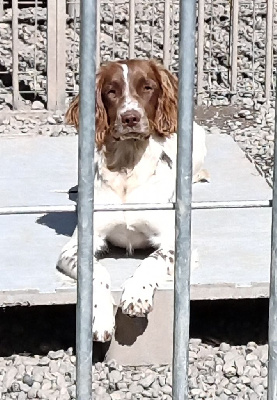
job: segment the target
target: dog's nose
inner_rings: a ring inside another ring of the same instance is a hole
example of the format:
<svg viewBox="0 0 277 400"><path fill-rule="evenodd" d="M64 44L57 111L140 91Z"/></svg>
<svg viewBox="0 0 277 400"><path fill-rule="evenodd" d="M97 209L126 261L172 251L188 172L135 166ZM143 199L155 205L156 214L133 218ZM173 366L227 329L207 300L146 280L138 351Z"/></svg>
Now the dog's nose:
<svg viewBox="0 0 277 400"><path fill-rule="evenodd" d="M121 114L121 119L123 124L128 126L129 127L133 127L139 123L141 118L141 116L139 112L135 110L129 110Z"/></svg>

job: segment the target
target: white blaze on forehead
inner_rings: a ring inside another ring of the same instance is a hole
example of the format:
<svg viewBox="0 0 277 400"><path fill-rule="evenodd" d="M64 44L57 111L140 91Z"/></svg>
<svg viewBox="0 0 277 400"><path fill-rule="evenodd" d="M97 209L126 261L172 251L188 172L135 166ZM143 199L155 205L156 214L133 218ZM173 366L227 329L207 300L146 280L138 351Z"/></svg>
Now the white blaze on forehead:
<svg viewBox="0 0 277 400"><path fill-rule="evenodd" d="M123 72L123 77L125 86L124 95L124 101L123 106L121 110L121 112L125 112L125 111L133 109L136 110L140 110L140 107L137 101L133 98L132 97L130 92L129 77L128 78L129 73L129 69L127 64L121 64L121 65Z"/></svg>

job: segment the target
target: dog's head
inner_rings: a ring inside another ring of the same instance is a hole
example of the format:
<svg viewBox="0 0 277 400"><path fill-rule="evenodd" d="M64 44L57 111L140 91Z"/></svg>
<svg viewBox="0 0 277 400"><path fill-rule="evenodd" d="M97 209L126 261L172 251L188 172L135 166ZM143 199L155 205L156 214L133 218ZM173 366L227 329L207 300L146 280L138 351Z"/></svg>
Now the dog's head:
<svg viewBox="0 0 277 400"><path fill-rule="evenodd" d="M168 136L177 131L177 94L178 86L177 79L167 70L163 66L152 60L130 60L124 61L111 62L102 66L97 74L96 83L96 144L100 149L108 138L115 141L131 139L144 140L154 133L159 135ZM67 122L74 125L78 130L79 120L79 96L77 96L71 104L66 115Z"/></svg>

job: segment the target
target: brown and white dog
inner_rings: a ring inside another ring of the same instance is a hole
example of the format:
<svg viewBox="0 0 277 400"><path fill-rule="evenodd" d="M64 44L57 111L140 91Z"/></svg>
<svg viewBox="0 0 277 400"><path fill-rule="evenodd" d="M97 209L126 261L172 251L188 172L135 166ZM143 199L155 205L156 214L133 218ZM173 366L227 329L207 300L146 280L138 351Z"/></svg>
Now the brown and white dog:
<svg viewBox="0 0 277 400"><path fill-rule="evenodd" d="M177 79L168 71L153 60L130 60L111 62L101 67L97 75L96 104L96 140L95 163L95 204L152 203L163 203L175 201L176 162L177 100ZM107 250L107 242L126 249L129 254L135 249L152 247L156 250L141 262L134 274L124 284L120 305L123 312L131 316L144 316L152 310L154 293L160 282L173 272L175 231L174 224L174 211L161 211L96 212L94 218L94 253L95 257L93 287L94 301L94 341L110 341L114 328L113 299L111 293L111 285L109 273L96 257ZM77 228L71 239L62 250L57 265L58 270L77 280ZM206 153L205 130L194 122L193 143L193 167L194 181L198 181ZM79 118L79 97L77 96L67 112L67 121L78 128Z"/></svg>

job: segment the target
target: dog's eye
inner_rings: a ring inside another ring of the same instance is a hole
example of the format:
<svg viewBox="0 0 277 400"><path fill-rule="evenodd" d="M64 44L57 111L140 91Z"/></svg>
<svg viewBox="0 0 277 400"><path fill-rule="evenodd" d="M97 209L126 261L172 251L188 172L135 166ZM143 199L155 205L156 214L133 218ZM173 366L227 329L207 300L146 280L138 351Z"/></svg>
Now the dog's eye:
<svg viewBox="0 0 277 400"><path fill-rule="evenodd" d="M148 85L145 85L144 88L145 91L151 91L152 90L152 86Z"/></svg>

